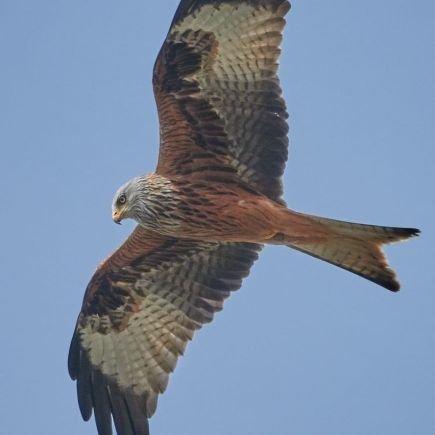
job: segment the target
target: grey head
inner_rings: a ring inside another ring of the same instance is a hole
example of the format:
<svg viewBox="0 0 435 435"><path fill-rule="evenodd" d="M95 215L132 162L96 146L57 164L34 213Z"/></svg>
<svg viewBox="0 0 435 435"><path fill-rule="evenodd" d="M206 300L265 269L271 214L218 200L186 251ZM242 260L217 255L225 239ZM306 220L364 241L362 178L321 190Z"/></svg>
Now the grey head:
<svg viewBox="0 0 435 435"><path fill-rule="evenodd" d="M174 210L174 198L171 180L153 173L144 176L140 176L132 179L119 188L114 197L112 205L112 217L115 222L119 224L124 219L130 218L134 220L145 227L152 229L158 229L161 223L162 211Z"/></svg>
<svg viewBox="0 0 435 435"><path fill-rule="evenodd" d="M146 194L146 176L139 177L136 177L130 180L118 189L114 197L112 204L112 218L116 224L120 224L123 219L131 218L137 220L140 214L141 204Z"/></svg>

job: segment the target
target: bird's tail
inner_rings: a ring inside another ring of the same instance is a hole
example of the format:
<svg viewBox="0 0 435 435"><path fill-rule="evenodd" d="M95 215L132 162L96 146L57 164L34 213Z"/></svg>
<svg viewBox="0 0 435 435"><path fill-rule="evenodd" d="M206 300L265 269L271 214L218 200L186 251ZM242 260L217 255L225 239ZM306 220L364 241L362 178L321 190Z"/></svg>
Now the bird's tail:
<svg viewBox="0 0 435 435"><path fill-rule="evenodd" d="M414 228L406 228L388 227L353 223L313 216L286 210L287 218L287 229L275 235L271 242L283 244L340 267L378 284L392 291L398 291L400 286L395 273L390 267L382 250L382 245L400 241L418 235L420 231ZM299 231L293 231L296 227Z"/></svg>

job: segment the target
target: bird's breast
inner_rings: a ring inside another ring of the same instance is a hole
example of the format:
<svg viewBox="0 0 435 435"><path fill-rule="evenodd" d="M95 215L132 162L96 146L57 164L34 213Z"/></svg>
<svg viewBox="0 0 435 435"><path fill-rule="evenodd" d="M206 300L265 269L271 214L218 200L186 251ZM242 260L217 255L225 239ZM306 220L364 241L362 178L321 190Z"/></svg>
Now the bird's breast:
<svg viewBox="0 0 435 435"><path fill-rule="evenodd" d="M269 237L275 231L273 221L274 203L262 196L222 184L202 183L184 184L176 190L170 201L158 200L148 211L148 216L140 223L147 228L164 235L171 237L213 241L234 241L257 242Z"/></svg>

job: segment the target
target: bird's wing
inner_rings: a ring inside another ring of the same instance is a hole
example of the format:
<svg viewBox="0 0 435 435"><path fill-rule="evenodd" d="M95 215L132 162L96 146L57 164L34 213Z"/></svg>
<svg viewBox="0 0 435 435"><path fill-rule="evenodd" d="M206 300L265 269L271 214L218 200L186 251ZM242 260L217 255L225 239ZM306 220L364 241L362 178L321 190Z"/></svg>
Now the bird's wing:
<svg viewBox="0 0 435 435"><path fill-rule="evenodd" d="M197 329L207 322L211 322L214 313L222 308L224 299L241 286L242 279L247 276L261 246L252 244L234 243L211 243L172 239L153 233L138 226L124 244L98 268L88 286L71 344L68 363L70 376L76 380L79 405L83 418L88 420L94 412L99 435L111 434L111 414L119 435L143 435L149 433L147 420L155 411L158 394L165 390L169 375L174 369L178 358Z"/></svg>
<svg viewBox="0 0 435 435"><path fill-rule="evenodd" d="M287 114L277 74L278 62L282 33L285 23L284 17L291 5L285 0L183 0L180 4L154 67L153 81L160 122L160 153L157 173L164 175L178 175L200 177L221 173L238 178L256 190L274 199L278 199L282 193L281 179L287 158L288 138Z"/></svg>

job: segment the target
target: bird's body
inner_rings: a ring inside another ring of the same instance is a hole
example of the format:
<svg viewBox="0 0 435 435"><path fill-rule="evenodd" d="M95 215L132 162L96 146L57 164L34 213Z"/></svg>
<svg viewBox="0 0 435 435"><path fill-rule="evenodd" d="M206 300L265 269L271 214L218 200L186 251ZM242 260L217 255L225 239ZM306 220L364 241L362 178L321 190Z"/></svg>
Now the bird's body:
<svg viewBox="0 0 435 435"><path fill-rule="evenodd" d="M264 244L285 245L350 271L393 291L399 290L399 282L381 250L384 244L406 239L417 234L419 230L350 223L305 214L288 209L283 199L282 177L287 157L287 114L277 74L284 18L290 7L287 0L182 0L178 8L154 68L153 82L160 122L160 155L155 173L134 178L119 189L112 204L112 215L115 223L130 217L139 223L125 243L100 265L88 285L71 344L68 363L70 376L77 381L77 393L81 414L86 421L94 413L99 435L111 435L111 417L119 435L149 435L148 419L155 412L158 395L166 390L169 376L195 331L212 319L230 293L240 287Z"/></svg>
<svg viewBox="0 0 435 435"><path fill-rule="evenodd" d="M351 271L394 291L399 290L399 284L392 269L390 269L381 250L382 244L403 240L417 234L417 230L410 228L398 228L359 224L334 220L297 212L287 208L282 202L277 202L254 190L240 181L217 174L193 181L181 176L170 178L154 174L134 178L119 189L113 202L113 219L119 223L121 219L131 218L137 221L143 228L167 237L199 241L206 240L210 242L236 242L262 244L282 244L297 249ZM119 197L127 199L125 203L118 205Z"/></svg>
<svg viewBox="0 0 435 435"><path fill-rule="evenodd" d="M167 236L195 240L206 240L218 242L224 241L258 243L265 243L269 241L282 225L286 208L280 204L256 192L239 182L217 177L189 182L182 177L175 177L171 179L154 174L141 177L137 177L120 191L135 189L143 191L145 195L136 197L137 204L130 210L122 211L122 218L132 218L145 228Z"/></svg>

